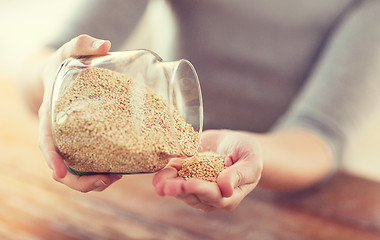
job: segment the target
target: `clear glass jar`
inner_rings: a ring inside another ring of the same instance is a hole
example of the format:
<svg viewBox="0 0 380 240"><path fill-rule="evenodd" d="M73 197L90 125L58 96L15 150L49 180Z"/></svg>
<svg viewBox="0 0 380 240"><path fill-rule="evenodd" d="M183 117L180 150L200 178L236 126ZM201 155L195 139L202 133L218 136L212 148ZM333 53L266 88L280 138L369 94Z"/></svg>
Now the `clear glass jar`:
<svg viewBox="0 0 380 240"><path fill-rule="evenodd" d="M62 157L71 172L78 175L95 174L117 174L150 173L162 169L172 157L193 156L198 150L203 124L203 107L201 90L197 74L192 64L188 61L183 59L178 61L165 62L156 54L147 50L135 50L122 52L113 52L105 56L89 56L69 58L63 62L56 76L51 95L51 125L52 135L56 150Z"/></svg>

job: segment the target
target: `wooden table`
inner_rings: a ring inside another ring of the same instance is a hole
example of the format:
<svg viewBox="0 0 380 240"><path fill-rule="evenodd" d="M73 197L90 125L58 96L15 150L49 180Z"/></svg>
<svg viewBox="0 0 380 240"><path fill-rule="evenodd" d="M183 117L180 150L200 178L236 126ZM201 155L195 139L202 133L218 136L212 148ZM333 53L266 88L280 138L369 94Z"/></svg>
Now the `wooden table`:
<svg viewBox="0 0 380 240"><path fill-rule="evenodd" d="M303 194L291 196L280 196L261 190L256 190L249 195L235 211L206 213L191 208L181 202L171 198L161 198L156 195L151 184L152 175L143 175L127 176L103 192L85 194L73 191L51 179L49 170L44 161L37 145L37 135L38 120L26 111L17 95L13 83L2 81L0 87L0 224L0 239L20 239L24 240L47 239L153 239L177 240L186 239L256 239L260 240L285 239L332 239L336 240L363 239L367 240L380 239L380 183L353 176L343 172L338 174L322 188Z"/></svg>

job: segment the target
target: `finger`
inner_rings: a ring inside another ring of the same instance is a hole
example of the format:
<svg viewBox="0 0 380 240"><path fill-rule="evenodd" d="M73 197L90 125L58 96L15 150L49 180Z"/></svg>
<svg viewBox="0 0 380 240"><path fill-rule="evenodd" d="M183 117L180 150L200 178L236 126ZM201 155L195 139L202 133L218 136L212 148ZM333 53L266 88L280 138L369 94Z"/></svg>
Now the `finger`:
<svg viewBox="0 0 380 240"><path fill-rule="evenodd" d="M234 202L236 206L240 203L241 199L242 201L246 195L247 195L257 186L258 182L256 182L252 184L247 184L239 186L240 187L235 188L234 195L231 197L233 198L237 199L232 202Z"/></svg>
<svg viewBox="0 0 380 240"><path fill-rule="evenodd" d="M182 186L183 190L183 194L192 194L196 196L202 204L203 203L209 205L214 205L219 203L222 199L222 195L217 184L214 182L208 182L198 179L189 179L185 181L184 182Z"/></svg>
<svg viewBox="0 0 380 240"><path fill-rule="evenodd" d="M174 158L170 160L167 166L169 166L174 168L178 171L182 169L183 162L183 158Z"/></svg>
<svg viewBox="0 0 380 240"><path fill-rule="evenodd" d="M192 194L185 194L187 195L176 196L176 198L182 201L188 205L194 208L199 209L205 212L210 212L217 209L215 206L210 205L202 203L198 197L196 195Z"/></svg>
<svg viewBox="0 0 380 240"><path fill-rule="evenodd" d="M163 188L167 180L175 178L179 177L178 176L178 172L182 167L182 159L180 159L176 158L171 160L166 167L154 175L152 182L153 186L154 186L157 193L161 196L163 196Z"/></svg>
<svg viewBox="0 0 380 240"><path fill-rule="evenodd" d="M53 173L53 178L57 181L75 190L85 193L92 191L102 191L106 189L108 187L114 182L121 178L120 176L114 177L110 175L98 175L80 176L74 175L70 173L67 174L66 177L62 178L56 177L58 176Z"/></svg>
<svg viewBox="0 0 380 240"><path fill-rule="evenodd" d="M177 171L175 168L171 167L167 167L163 169L155 174L152 181L153 186L155 187L160 183L161 183L169 179L174 178L178 176Z"/></svg>
<svg viewBox="0 0 380 240"><path fill-rule="evenodd" d="M248 155L247 159L241 159L234 164L222 171L218 177L217 182L223 197L231 197L234 193L234 189L238 187L246 184L250 184L257 183L261 176L262 166L261 162L257 161L254 159L248 159L253 157ZM233 162L235 160L229 160Z"/></svg>
<svg viewBox="0 0 380 240"><path fill-rule="evenodd" d="M110 49L111 45L111 42L107 40L103 40L92 37L88 35L80 35L63 45L58 51L60 54L61 60L63 60L67 58L75 56L90 55L103 55L107 54Z"/></svg>
<svg viewBox="0 0 380 240"><path fill-rule="evenodd" d="M242 185L236 188L232 196L227 198L221 195L221 193L216 185L212 184L207 187L206 185L201 185L195 181L187 186L184 183L184 192L181 194L175 197L183 201L187 204L195 208L201 209L201 210L206 212L213 211L219 209L226 211L230 211L236 208L248 193L252 191L256 187L257 183L252 184L248 184Z"/></svg>
<svg viewBox="0 0 380 240"><path fill-rule="evenodd" d="M52 169L56 174L58 177L63 178L66 176L67 172L67 168L65 163L61 156L55 151L50 151L47 153L51 156L47 158L49 158L51 163L52 163Z"/></svg>
<svg viewBox="0 0 380 240"><path fill-rule="evenodd" d="M107 176L109 180L104 182L104 181L100 179L100 183L99 180L94 183L95 189L94 187L93 191L99 191L97 192L103 191L115 182L121 179L122 177L122 175L109 175Z"/></svg>
<svg viewBox="0 0 380 240"><path fill-rule="evenodd" d="M166 181L164 185L163 183L162 190L162 192L164 196L175 196L173 197L179 196L184 194L184 189L183 185L185 182L185 180L181 178L174 178L176 179L171 179Z"/></svg>
<svg viewBox="0 0 380 240"><path fill-rule="evenodd" d="M92 37L88 35L81 35L77 37L66 43L62 46L52 55L47 63L43 69L42 74L44 80L43 82L45 90L45 95L48 94L50 95L50 90L52 86L52 80L56 72L56 68L66 59L70 57L92 55L92 56L99 55L106 55L109 51L111 47L111 42L107 40L103 40Z"/></svg>
<svg viewBox="0 0 380 240"><path fill-rule="evenodd" d="M168 179L174 178L178 176L178 172L182 167L182 159L181 159L178 158L170 160L170 161L167 166L155 174L152 182L154 186L158 183L164 181Z"/></svg>
<svg viewBox="0 0 380 240"><path fill-rule="evenodd" d="M167 190L165 190L167 185L170 181L171 180L176 178L177 176L177 172L174 168L170 167L169 167L162 170L155 175L153 179L153 185L157 194L160 196L164 196L167 195ZM175 184L171 183L170 184L174 184L173 185ZM173 194L170 195L173 196Z"/></svg>
<svg viewBox="0 0 380 240"><path fill-rule="evenodd" d="M52 135L50 127L50 120L48 111L48 105L46 101L41 105L39 112L40 123L39 128L39 145L45 159L48 165L55 173L59 178L63 178L66 176L67 172L66 166L63 160L60 155L56 152L54 144L52 139Z"/></svg>
<svg viewBox="0 0 380 240"><path fill-rule="evenodd" d="M212 183L203 181L198 179L191 179L187 181L183 185L184 192L180 195L176 196L176 198L180 199L189 205L193 207L201 210L207 212L213 211L217 209L228 210L232 199L227 198L223 198L219 189L216 183Z"/></svg>
<svg viewBox="0 0 380 240"><path fill-rule="evenodd" d="M243 134L237 133L232 133L234 134L227 135L218 146L219 150L227 154L225 161L226 169L221 173L217 179L218 184L222 193L223 197L231 197L234 193L234 188L247 184L251 184L259 181L263 167L262 164L262 156L260 146L257 142Z"/></svg>

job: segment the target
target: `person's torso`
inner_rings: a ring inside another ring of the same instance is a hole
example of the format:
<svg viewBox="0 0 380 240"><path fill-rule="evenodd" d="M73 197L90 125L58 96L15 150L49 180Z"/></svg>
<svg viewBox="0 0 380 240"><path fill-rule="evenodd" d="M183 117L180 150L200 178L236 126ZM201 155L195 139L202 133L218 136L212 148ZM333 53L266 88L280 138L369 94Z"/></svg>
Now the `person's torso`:
<svg viewBox="0 0 380 240"><path fill-rule="evenodd" d="M226 0L172 0L171 4L178 22L179 32L179 57L187 58L192 62L197 70L201 84L204 102L205 128L223 128L247 130L262 132L267 131L286 110L302 86L325 43L327 36L352 0L326 0L314 1L292 0L283 1L269 0L264 1L254 0L238 0L234 1Z"/></svg>

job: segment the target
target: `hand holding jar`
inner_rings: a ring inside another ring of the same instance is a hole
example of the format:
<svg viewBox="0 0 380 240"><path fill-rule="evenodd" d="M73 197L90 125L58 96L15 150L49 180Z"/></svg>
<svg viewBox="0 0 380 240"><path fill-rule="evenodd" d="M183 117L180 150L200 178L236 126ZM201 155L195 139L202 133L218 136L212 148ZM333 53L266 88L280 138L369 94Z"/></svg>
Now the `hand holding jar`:
<svg viewBox="0 0 380 240"><path fill-rule="evenodd" d="M45 159L48 165L52 171L52 175L55 180L64 184L71 188L82 192L97 191L101 191L105 189L111 184L121 178L121 175L99 175L79 176L68 172L65 162L60 155L56 152L52 136L50 125L50 92L56 71L62 61L70 57L85 55L103 55L107 54L111 46L111 42L100 40L86 35L82 35L73 39L65 44L50 56L44 66L42 78L44 87L44 94L41 106L39 112L40 123L39 134L39 144Z"/></svg>
<svg viewBox="0 0 380 240"><path fill-rule="evenodd" d="M203 115L202 100L198 78L192 64L184 59L173 62L163 62L161 58L151 51L145 50L109 53L103 56L83 56L67 58L61 65L51 89L50 116L51 135L56 151L67 167L70 173L79 176L88 175L111 174L116 176L110 177L111 182L121 174L144 173L155 172L163 168L172 157L191 156L197 152L202 128ZM57 174L56 179L61 180Z"/></svg>

